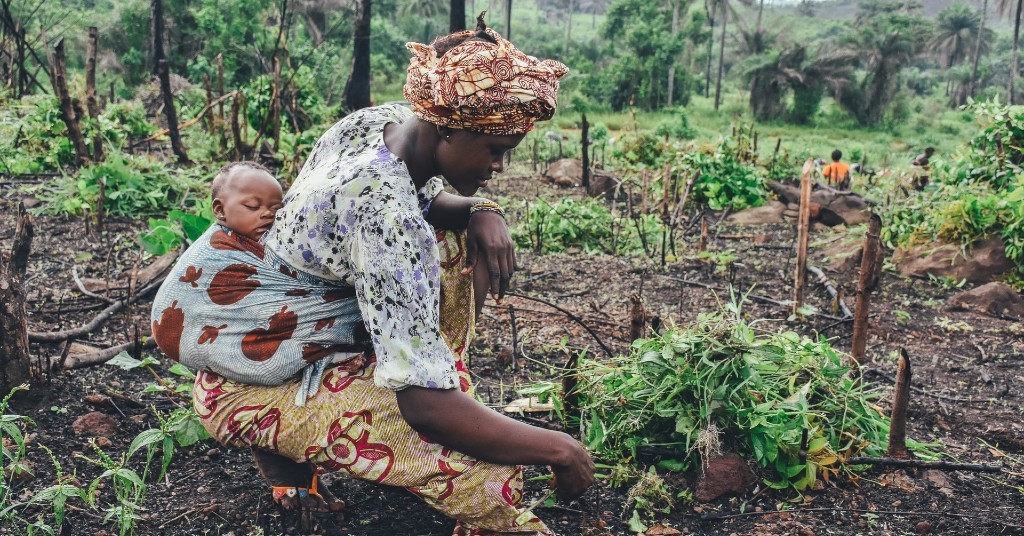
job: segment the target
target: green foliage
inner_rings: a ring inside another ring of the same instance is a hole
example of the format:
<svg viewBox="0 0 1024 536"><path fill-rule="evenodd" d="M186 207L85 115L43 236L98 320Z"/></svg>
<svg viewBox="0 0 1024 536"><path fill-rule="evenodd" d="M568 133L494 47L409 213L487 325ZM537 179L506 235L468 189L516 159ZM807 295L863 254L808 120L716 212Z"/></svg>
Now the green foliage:
<svg viewBox="0 0 1024 536"><path fill-rule="evenodd" d="M539 197L536 203L528 204L524 203L525 213L512 230L512 235L518 246L545 253L560 252L572 247L580 248L587 254L603 253L621 255L637 255L650 252L647 245L655 241L661 229L661 222L654 214L639 215L634 220L627 216L615 214L601 202L590 198L579 201L564 199L553 205Z"/></svg>
<svg viewBox="0 0 1024 536"><path fill-rule="evenodd" d="M696 201L705 203L713 210L722 210L726 209L739 210L762 205L768 198L769 194L765 186L763 178L754 165L745 161L736 144L730 140L724 140L715 148L704 146L697 152L688 152L683 154L680 163L688 176L699 171L700 175L694 186L693 194Z"/></svg>
<svg viewBox="0 0 1024 536"><path fill-rule="evenodd" d="M983 104L973 103L969 106L982 125L982 130L946 162L934 165L932 169L935 186L922 194L913 196L894 205L881 237L891 246L944 242L966 246L988 236L1000 236L1006 245L1006 256L1016 264L1020 273L1024 273L1024 174L1021 167L1024 162L1024 112L994 103Z"/></svg>
<svg viewBox="0 0 1024 536"><path fill-rule="evenodd" d="M844 357L824 341L814 341L792 332L763 333L741 320L739 308L733 304L727 313L700 314L696 322L685 328L670 328L656 338L635 341L629 354L608 362L582 358L579 363L577 395L579 414L567 418L580 421L584 442L601 459L614 462L634 459L646 447L676 450L689 467L725 447L748 456L765 469L767 485L801 491L853 469L842 461L852 455L876 455L885 451L889 420L870 402L880 395L865 388L844 363Z"/></svg>
<svg viewBox="0 0 1024 536"><path fill-rule="evenodd" d="M138 236L139 243L148 254L159 256L179 248L187 239L188 244L199 238L215 221L210 198L205 198L197 202L193 213L188 213L176 209L169 211L165 219L149 218L149 229Z"/></svg>
<svg viewBox="0 0 1024 536"><path fill-rule="evenodd" d="M203 166L177 170L165 167L162 163L142 157L111 153L103 162L82 168L77 175L66 176L40 188L40 197L45 203L42 212L49 214L81 215L86 212L96 213L101 191L105 214L128 217L157 213L178 206L199 188L207 174Z"/></svg>

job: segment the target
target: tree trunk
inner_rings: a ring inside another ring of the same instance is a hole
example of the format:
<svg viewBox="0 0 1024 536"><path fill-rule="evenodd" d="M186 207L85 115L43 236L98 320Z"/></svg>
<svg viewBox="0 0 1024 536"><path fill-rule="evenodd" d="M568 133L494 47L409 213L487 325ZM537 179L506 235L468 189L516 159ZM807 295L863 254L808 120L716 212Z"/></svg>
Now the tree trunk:
<svg viewBox="0 0 1024 536"><path fill-rule="evenodd" d="M572 18L575 7L575 0L569 0L567 12L567 23L566 36L565 55L568 55L570 48L572 25Z"/></svg>
<svg viewBox="0 0 1024 536"><path fill-rule="evenodd" d="M86 91L87 107L90 118L97 123L96 128L96 133L93 138L93 151L92 158L94 162L99 162L103 160L103 156L102 137L99 131L98 124L98 120L100 111L96 95L96 88L95 84L96 72L96 60L98 45L98 31L97 27L89 27L88 32L86 68Z"/></svg>
<svg viewBox="0 0 1024 536"><path fill-rule="evenodd" d="M1018 0L1016 10L1014 25L1014 33L1009 87L1008 104L1012 105L1016 103L1015 94L1015 83L1019 70L1018 62L1020 29L1022 13L1022 7L1024 7L1024 0Z"/></svg>
<svg viewBox="0 0 1024 536"><path fill-rule="evenodd" d="M675 58L671 64L668 72L667 91L668 95L667 100L667 105L672 107L674 99L674 81L676 70L676 63L679 58ZM680 4L681 0L673 0L673 8L671 30L671 35L675 39L679 32L679 18Z"/></svg>
<svg viewBox="0 0 1024 536"><path fill-rule="evenodd" d="M19 204L18 215L15 234L9 260L0 251L0 397L4 396L14 387L27 382L30 378L30 358L25 306L26 298L22 282L25 274L34 231L32 222L23 205Z"/></svg>
<svg viewBox="0 0 1024 536"><path fill-rule="evenodd" d="M371 0L358 0L353 42L353 64L350 76L344 91L343 103L346 110L353 111L371 106L370 85L371 68L370 63L371 9Z"/></svg>
<svg viewBox="0 0 1024 536"><path fill-rule="evenodd" d="M511 31L512 9L512 0L506 0L506 17L505 19L506 23L505 40L511 40Z"/></svg>
<svg viewBox="0 0 1024 536"><path fill-rule="evenodd" d="M984 0L980 23L978 30L973 58L973 65L968 89L968 93L972 98L975 94L978 68L980 56L980 51L982 39L984 33L987 14L987 8L988 0Z"/></svg>
<svg viewBox="0 0 1024 536"><path fill-rule="evenodd" d="M450 33L461 31L466 29L466 0L450 0L450 22L449 27Z"/></svg>
<svg viewBox="0 0 1024 536"><path fill-rule="evenodd" d="M80 165L85 166L89 161L89 154L81 130L79 117L70 97L67 84L65 51L63 38L60 38L55 45L51 60L53 75L51 79L54 92L59 101L61 117L68 130L67 137L71 141Z"/></svg>
<svg viewBox="0 0 1024 536"><path fill-rule="evenodd" d="M721 35L717 74L716 81L715 104L714 108L717 112L720 104L721 88L721 84L724 66L724 50L728 19L728 6L723 4L723 23L721 31Z"/></svg>
<svg viewBox="0 0 1024 536"><path fill-rule="evenodd" d="M704 90L704 95L707 99L710 95L711 69L711 65L713 53L713 47L714 21L717 14L718 1L712 0L709 16L709 23L711 30L712 37L708 40L708 47L705 65L706 75L706 80Z"/></svg>
<svg viewBox="0 0 1024 536"><path fill-rule="evenodd" d="M275 55L273 59L273 80L272 99L270 104L271 110L272 131L273 141L273 148L276 153L279 148L281 129L281 67L279 58Z"/></svg>
<svg viewBox="0 0 1024 536"><path fill-rule="evenodd" d="M163 37L164 29L162 0L151 0L151 26L154 67L159 80L160 89L163 101L165 115L173 152L176 156L179 163L185 164L190 162L181 141L176 111L170 85L169 68L163 51Z"/></svg>

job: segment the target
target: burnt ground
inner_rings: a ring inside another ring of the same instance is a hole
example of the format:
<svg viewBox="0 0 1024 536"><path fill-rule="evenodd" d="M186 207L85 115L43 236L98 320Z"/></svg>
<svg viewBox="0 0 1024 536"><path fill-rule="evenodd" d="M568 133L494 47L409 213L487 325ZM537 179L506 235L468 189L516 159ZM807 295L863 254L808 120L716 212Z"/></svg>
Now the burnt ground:
<svg viewBox="0 0 1024 536"><path fill-rule="evenodd" d="M833 482L796 500L794 493L754 487L744 495L704 504L681 504L650 521L690 534L1024 534L1024 370L1024 324L977 314L944 311L941 303L955 291L925 281L905 280L887 270L874 300L864 381L891 393L895 350L905 347L913 359L914 383L908 434L918 441L935 442L951 457L961 462L1005 463L1002 473L870 469L858 480ZM615 353L626 351L631 295L639 293L650 315L663 322L686 323L730 297L725 293L680 283L680 279L745 290L775 300L787 300L791 289L793 229L791 225L712 227L709 251L732 251L738 258L732 269L720 269L691 255L697 237L685 236L689 246L663 270L652 260L589 256L573 251L545 256L522 251L514 290L526 296L548 300L578 316ZM153 378L147 371L97 366L52 375L16 403L16 410L32 418L29 452L36 476L14 486L18 501L55 482L56 470L41 446L50 447L64 472L85 486L103 470L84 457L96 458L88 437L74 434L71 423L80 415L99 410L114 418L120 427L103 450L118 458L139 432L158 425L157 413L165 414L181 403L166 395L142 393ZM296 523L275 510L247 451L226 449L209 440L176 452L165 480L150 483L136 534L297 534ZM75 327L90 320L106 303L77 292L70 268L77 263L82 276L119 281L127 279L140 259L134 237L146 221L107 221L101 232L77 219L38 216L27 282L30 329L39 332ZM593 337L563 313L526 297L510 297L523 350L530 358L511 363L511 325L507 306L487 305L471 355L478 391L484 401L498 406L516 397L515 388L541 378L567 360L559 341L602 355ZM315 534L450 534L452 523L407 493L337 477L327 479L332 490L348 502L345 522L321 519ZM559 535L627 534L626 491L599 483L579 501L535 510ZM764 319L762 327L777 327L830 338L839 349L848 350L852 323L816 316L789 323L787 307L754 301L743 306L750 318ZM148 302L143 299L77 341L102 348L128 341L136 325L148 325ZM502 197L579 195L540 183L536 178L514 176L493 181L487 194ZM103 513L70 500L65 534L116 534L116 526L103 523ZM0 182L0 243L9 248L17 200L25 196L15 184ZM33 354L41 363L58 361L63 344L32 345ZM824 313L832 312L825 289L811 282L807 300ZM832 280L852 297L856 271L826 270ZM543 481L527 482L528 503L546 491ZM85 398L99 393L113 400L111 404L94 408ZM837 231L816 229L812 245L837 236ZM673 492L693 483L693 474L673 479ZM815 250L811 261L825 268L831 265ZM110 489L99 489L100 503L110 504ZM143 455L138 453L129 465L141 472ZM43 510L29 507L22 515L31 520ZM0 526L0 534L17 534L24 529ZM545 422L545 415L534 414L532 423Z"/></svg>

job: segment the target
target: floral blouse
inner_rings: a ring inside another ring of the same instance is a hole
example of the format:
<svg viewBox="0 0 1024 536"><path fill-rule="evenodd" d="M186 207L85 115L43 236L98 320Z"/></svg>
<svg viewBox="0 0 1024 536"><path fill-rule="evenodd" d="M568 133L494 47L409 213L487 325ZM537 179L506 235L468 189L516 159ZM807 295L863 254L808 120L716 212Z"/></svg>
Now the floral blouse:
<svg viewBox="0 0 1024 536"><path fill-rule="evenodd" d="M454 356L442 337L439 327L440 261L434 230L423 218L431 202L442 190L441 180L435 177L417 192L404 162L388 150L383 141L383 129L387 123L401 123L412 117L411 111L399 105L387 105L356 111L332 127L318 140L293 186L289 190L273 226L264 239L267 247L297 270L354 287L363 319L371 336L377 359L375 379L377 386L398 391L409 386L446 389L459 387Z"/></svg>

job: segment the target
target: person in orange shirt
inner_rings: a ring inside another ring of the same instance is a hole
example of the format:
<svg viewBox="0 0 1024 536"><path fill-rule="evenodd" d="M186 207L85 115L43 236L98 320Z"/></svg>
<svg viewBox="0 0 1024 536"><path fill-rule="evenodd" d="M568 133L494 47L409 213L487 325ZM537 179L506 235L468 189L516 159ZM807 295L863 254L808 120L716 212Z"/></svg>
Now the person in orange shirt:
<svg viewBox="0 0 1024 536"><path fill-rule="evenodd" d="M831 155L833 162L823 169L822 173L829 183L839 190L849 190L851 183L850 167L848 164L841 162L842 152L838 149L833 151Z"/></svg>

